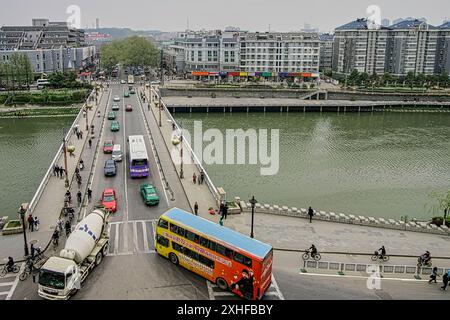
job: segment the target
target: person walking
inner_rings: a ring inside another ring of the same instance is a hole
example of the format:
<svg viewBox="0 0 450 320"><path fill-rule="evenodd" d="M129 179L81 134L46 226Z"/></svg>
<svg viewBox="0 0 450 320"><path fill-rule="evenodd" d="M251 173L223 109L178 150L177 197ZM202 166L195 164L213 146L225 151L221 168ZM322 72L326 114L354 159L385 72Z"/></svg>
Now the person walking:
<svg viewBox="0 0 450 320"><path fill-rule="evenodd" d="M443 286L441 288L442 290L446 290L446 289L448 285L449 277L448 273L445 273L443 276Z"/></svg>
<svg viewBox="0 0 450 320"><path fill-rule="evenodd" d="M79 133L80 137L80 139L83 139L83 133L81 130Z"/></svg>
<svg viewBox="0 0 450 320"><path fill-rule="evenodd" d="M92 148L92 141L91 137L88 141L89 147L90 148Z"/></svg>
<svg viewBox="0 0 450 320"><path fill-rule="evenodd" d="M194 211L195 215L198 215L198 204L199 203L195 202L194 207Z"/></svg>
<svg viewBox="0 0 450 320"><path fill-rule="evenodd" d="M29 231L30 229L32 233L34 230L34 220L32 214L30 213L27 219L27 221L29 225L28 228L29 226Z"/></svg>
<svg viewBox="0 0 450 320"><path fill-rule="evenodd" d="M221 215L222 215L222 214L224 207L224 203L222 200L219 207L219 211L218 214Z"/></svg>
<svg viewBox="0 0 450 320"><path fill-rule="evenodd" d="M430 282L431 284L434 280L434 283L437 283L436 279L438 275L437 272L437 267L434 267L430 276L429 284Z"/></svg>
<svg viewBox="0 0 450 320"><path fill-rule="evenodd" d="M223 209L222 210L222 219L226 219L227 217L228 210L228 206L225 202Z"/></svg>
<svg viewBox="0 0 450 320"><path fill-rule="evenodd" d="M196 175L194 171L193 175L192 179L193 177L193 183L196 184L197 180L197 176Z"/></svg>
<svg viewBox="0 0 450 320"><path fill-rule="evenodd" d="M87 193L88 197L88 201L91 202L92 198L92 190L89 188L88 187Z"/></svg>
<svg viewBox="0 0 450 320"><path fill-rule="evenodd" d="M37 216L35 216L34 219L34 227L37 232L39 230L39 226L40 222Z"/></svg>
<svg viewBox="0 0 450 320"><path fill-rule="evenodd" d="M31 242L30 249L31 258L34 259L35 254L35 250L33 242L32 244Z"/></svg>
<svg viewBox="0 0 450 320"><path fill-rule="evenodd" d="M81 176L78 175L77 177L77 181L78 189L80 189L82 184L82 181Z"/></svg>
<svg viewBox="0 0 450 320"><path fill-rule="evenodd" d="M82 201L82 195L81 191L78 191L77 196L78 206L80 206Z"/></svg>
<svg viewBox="0 0 450 320"><path fill-rule="evenodd" d="M71 194L69 190L67 190L65 194L65 195L68 200L69 204L71 204Z"/></svg>
<svg viewBox="0 0 450 320"><path fill-rule="evenodd" d="M54 177L55 176L57 176L57 172L59 171L59 168L57 164L55 164L53 170Z"/></svg>
<svg viewBox="0 0 450 320"><path fill-rule="evenodd" d="M314 215L314 211L311 206L310 206L308 210L309 220L310 223L312 223L312 218Z"/></svg>
<svg viewBox="0 0 450 320"><path fill-rule="evenodd" d="M71 224L69 220L67 220L65 224L66 237L68 237L70 235L71 231Z"/></svg>
<svg viewBox="0 0 450 320"><path fill-rule="evenodd" d="M221 216L218 222L219 225L223 226L223 218L224 220L223 216Z"/></svg>
<svg viewBox="0 0 450 320"><path fill-rule="evenodd" d="M205 176L204 172L205 171L201 170L200 175L200 184L204 184L203 183Z"/></svg>

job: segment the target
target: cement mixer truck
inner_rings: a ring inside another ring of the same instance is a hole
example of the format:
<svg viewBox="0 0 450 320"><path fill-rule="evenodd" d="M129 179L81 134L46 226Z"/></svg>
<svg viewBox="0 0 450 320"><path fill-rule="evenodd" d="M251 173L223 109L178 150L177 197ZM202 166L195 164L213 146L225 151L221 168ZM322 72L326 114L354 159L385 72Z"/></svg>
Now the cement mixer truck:
<svg viewBox="0 0 450 320"><path fill-rule="evenodd" d="M97 208L76 225L74 230L66 241L64 249L61 250L59 256L50 257L41 268L39 275L38 295L46 299L53 300L67 300L81 288L81 284L93 269L102 262L104 256L106 256L108 251L109 238L107 224L108 213L102 208Z"/></svg>

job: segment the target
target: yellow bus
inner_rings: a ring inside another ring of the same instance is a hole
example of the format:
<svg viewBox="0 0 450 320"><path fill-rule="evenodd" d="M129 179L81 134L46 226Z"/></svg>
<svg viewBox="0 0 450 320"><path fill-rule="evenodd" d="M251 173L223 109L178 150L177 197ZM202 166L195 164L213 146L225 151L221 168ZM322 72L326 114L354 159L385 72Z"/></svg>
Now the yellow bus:
<svg viewBox="0 0 450 320"><path fill-rule="evenodd" d="M177 208L172 208L162 215L157 224L155 238L155 248L159 255L169 259L173 264L181 266L197 274L218 285L221 289L230 291L246 299L261 299L271 284L272 274L273 248L269 245L195 215Z"/></svg>

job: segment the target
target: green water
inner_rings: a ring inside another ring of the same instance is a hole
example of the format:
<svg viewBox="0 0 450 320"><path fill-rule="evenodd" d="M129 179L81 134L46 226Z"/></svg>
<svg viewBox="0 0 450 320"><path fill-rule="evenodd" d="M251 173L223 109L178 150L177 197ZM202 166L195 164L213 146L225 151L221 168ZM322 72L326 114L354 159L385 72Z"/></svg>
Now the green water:
<svg viewBox="0 0 450 320"><path fill-rule="evenodd" d="M314 208L333 212L381 217L398 218L404 215L428 220L432 215L430 207L434 200L428 195L432 191L445 191L450 189L450 114L428 113L349 113L345 114L327 113L300 113L280 114L276 113L192 114L177 113L176 118L191 132L194 120L202 120L204 129L216 128L223 132L227 129L250 128L280 129L280 168L278 174L271 176L260 176L260 165L204 165L216 186L223 186L229 198L237 196L247 200L254 194L259 203L275 204L307 208L310 204Z"/></svg>
<svg viewBox="0 0 450 320"><path fill-rule="evenodd" d="M17 210L21 202L30 202L56 153L62 141L63 135L63 128L69 129L75 117L56 117L54 118L10 119L0 119L0 212L0 216L9 216L12 218L17 218Z"/></svg>

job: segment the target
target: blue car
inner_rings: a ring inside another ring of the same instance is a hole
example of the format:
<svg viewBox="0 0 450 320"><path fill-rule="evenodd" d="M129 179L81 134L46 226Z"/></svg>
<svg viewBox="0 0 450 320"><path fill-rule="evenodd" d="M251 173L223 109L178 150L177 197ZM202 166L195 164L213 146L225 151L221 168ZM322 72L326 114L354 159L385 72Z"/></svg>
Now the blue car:
<svg viewBox="0 0 450 320"><path fill-rule="evenodd" d="M104 171L104 175L107 176L115 176L117 171L116 163L114 160L110 159L105 161Z"/></svg>

